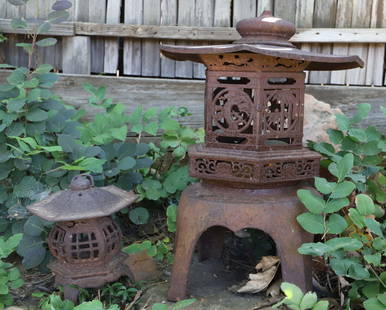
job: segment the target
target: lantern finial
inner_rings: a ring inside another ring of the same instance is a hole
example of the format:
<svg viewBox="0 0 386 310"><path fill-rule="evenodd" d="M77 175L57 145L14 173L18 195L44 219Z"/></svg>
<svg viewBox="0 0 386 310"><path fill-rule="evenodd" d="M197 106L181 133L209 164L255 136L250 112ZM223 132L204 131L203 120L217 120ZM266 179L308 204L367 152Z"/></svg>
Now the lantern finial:
<svg viewBox="0 0 386 310"><path fill-rule="evenodd" d="M272 16L272 11L266 10L258 17L243 19L237 23L236 28L242 38L233 43L261 44L280 46L287 46L294 47L288 40L296 33L296 29L294 24L277 17Z"/></svg>

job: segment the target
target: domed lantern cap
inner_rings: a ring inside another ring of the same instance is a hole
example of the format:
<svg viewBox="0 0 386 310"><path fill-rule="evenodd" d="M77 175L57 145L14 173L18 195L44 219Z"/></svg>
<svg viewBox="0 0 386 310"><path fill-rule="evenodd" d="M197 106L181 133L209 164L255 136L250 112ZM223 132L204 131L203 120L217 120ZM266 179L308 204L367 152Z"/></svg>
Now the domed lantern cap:
<svg viewBox="0 0 386 310"><path fill-rule="evenodd" d="M271 11L264 11L262 15L258 17L240 20L236 26L241 38L235 41L231 44L203 46L161 45L161 52L167 57L177 60L183 61L187 60L197 62L204 63L202 57L204 55L245 52L296 60L308 62L305 70L338 70L351 69L359 67L363 67L364 63L358 56L351 56L329 55L300 50L288 41L296 32L296 28L291 22L272 16Z"/></svg>
<svg viewBox="0 0 386 310"><path fill-rule="evenodd" d="M87 174L80 174L72 179L69 189L60 191L53 194L47 198L31 205L27 207L30 212L46 220L55 222L79 220L108 216L131 204L137 199L137 195L132 191L125 191L115 186L99 187L94 187L94 182L92 176Z"/></svg>

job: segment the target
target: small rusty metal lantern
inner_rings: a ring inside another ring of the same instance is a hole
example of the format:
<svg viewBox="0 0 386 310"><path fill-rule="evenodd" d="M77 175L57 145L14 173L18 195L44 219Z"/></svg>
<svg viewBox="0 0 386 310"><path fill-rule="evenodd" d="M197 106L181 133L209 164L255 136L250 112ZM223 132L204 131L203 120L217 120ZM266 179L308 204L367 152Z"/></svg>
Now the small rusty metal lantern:
<svg viewBox="0 0 386 310"><path fill-rule="evenodd" d="M205 143L189 147L189 168L191 176L202 179L201 183L192 184L182 194L178 211L176 249L169 295L171 301L185 298L188 269L194 248L200 237L201 258L220 255L223 242L222 228L225 227L235 232L245 228L261 229L274 239L281 262L283 280L298 284L304 291L311 288L311 262L309 257L301 256L296 250L301 244L310 240L310 235L306 234L296 222L296 216L304 211L295 194L302 181L311 179L319 173L320 155L302 147L304 107L304 70L335 70L350 69L363 66L363 62L358 56L339 56L318 54L298 49L289 40L296 32L295 26L289 22L272 16L271 12L266 11L259 17L242 20L235 26L242 38L232 44L205 46L181 46L161 45L161 53L174 60L199 62L206 66L205 114Z"/></svg>
<svg viewBox="0 0 386 310"><path fill-rule="evenodd" d="M47 238L50 251L56 259L48 265L55 275L55 284L67 286L73 284L82 287L99 287L106 283L117 279L127 272L122 261L127 257L121 251L121 232L119 228L109 216L132 203L138 197L132 192L128 192L112 186L98 188L94 186L93 177L87 174L81 174L73 178L69 189L57 192L47 198L28 207L30 212L48 221L57 222Z"/></svg>

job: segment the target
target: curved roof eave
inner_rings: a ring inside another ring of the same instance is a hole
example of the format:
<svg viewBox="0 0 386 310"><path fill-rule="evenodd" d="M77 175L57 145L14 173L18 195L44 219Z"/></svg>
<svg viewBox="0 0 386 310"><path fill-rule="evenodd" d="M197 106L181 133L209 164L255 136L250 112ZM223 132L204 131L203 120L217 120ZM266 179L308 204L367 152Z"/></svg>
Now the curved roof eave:
<svg viewBox="0 0 386 310"><path fill-rule="evenodd" d="M352 56L330 55L315 53L298 49L294 47L288 47L268 45L258 44L229 44L227 45L195 46L185 46L161 45L161 51L165 56L176 60L183 61L188 60L198 62L202 62L199 55L206 54L220 54L227 53L248 52L270 56L298 60L302 60L310 62L306 70L316 70L320 71L327 70L342 70L363 67L364 63L360 57L356 56Z"/></svg>

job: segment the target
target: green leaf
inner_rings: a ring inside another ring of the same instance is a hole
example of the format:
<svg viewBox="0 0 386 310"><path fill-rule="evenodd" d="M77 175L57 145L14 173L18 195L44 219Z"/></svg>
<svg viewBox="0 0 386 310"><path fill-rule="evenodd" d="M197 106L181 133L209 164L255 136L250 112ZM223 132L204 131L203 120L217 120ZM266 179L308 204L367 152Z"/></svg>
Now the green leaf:
<svg viewBox="0 0 386 310"><path fill-rule="evenodd" d="M356 239L348 237L342 237L338 238L334 238L329 240L324 243L330 248L329 252L332 252L337 250L342 249L346 251L355 251L359 249L363 246L361 242Z"/></svg>
<svg viewBox="0 0 386 310"><path fill-rule="evenodd" d="M28 43L17 43L16 46L18 47L22 47L28 54L32 54L33 50L33 48L32 44Z"/></svg>
<svg viewBox="0 0 386 310"><path fill-rule="evenodd" d="M179 310L184 308L194 303L195 301L196 303L196 299L187 299L179 301L174 305L174 306L173 310Z"/></svg>
<svg viewBox="0 0 386 310"><path fill-rule="evenodd" d="M24 284L24 280L20 278L18 279L17 279L11 282L10 284L10 288L14 290L19 288L23 286Z"/></svg>
<svg viewBox="0 0 386 310"><path fill-rule="evenodd" d="M46 257L46 250L43 246L43 241L38 237L33 237L26 235L24 235L17 249L17 253L23 257L22 264L27 269L35 268L43 262Z"/></svg>
<svg viewBox="0 0 386 310"><path fill-rule="evenodd" d="M96 173L101 173L103 170L103 165L106 161L106 160L95 158L85 158L78 163L78 165L81 169L79 170L90 171Z"/></svg>
<svg viewBox="0 0 386 310"><path fill-rule="evenodd" d="M351 170L353 166L354 156L350 153L346 153L342 159L335 163L331 163L328 168L330 172L331 173L338 178L338 182L341 182L347 175Z"/></svg>
<svg viewBox="0 0 386 310"><path fill-rule="evenodd" d="M3 254L7 254L5 257L1 256L3 257L1 258L5 258L16 249L23 237L23 236L20 232L19 234L11 235L13 236L9 237L5 243L5 248L8 250Z"/></svg>
<svg viewBox="0 0 386 310"><path fill-rule="evenodd" d="M48 18L49 22L54 23L59 23L64 21L68 19L69 17L69 13L66 11L53 11L49 13Z"/></svg>
<svg viewBox="0 0 386 310"><path fill-rule="evenodd" d="M26 77L27 70L24 68L18 68L12 72L7 78L8 83L15 86L21 84L25 81Z"/></svg>
<svg viewBox="0 0 386 310"><path fill-rule="evenodd" d="M24 19L19 18L15 18L11 20L11 27L14 29L23 29L27 27L27 24Z"/></svg>
<svg viewBox="0 0 386 310"><path fill-rule="evenodd" d="M327 223L327 229L329 233L334 234L339 234L343 232L347 227L348 225L346 221L343 217L338 214L333 214L329 216Z"/></svg>
<svg viewBox="0 0 386 310"><path fill-rule="evenodd" d="M380 266L382 257L381 253L376 253L374 254L370 254L364 255L364 259L370 264L374 265L375 266Z"/></svg>
<svg viewBox="0 0 386 310"><path fill-rule="evenodd" d="M153 303L151 310L168 310L168 308L166 304L159 303L155 303L154 305Z"/></svg>
<svg viewBox="0 0 386 310"><path fill-rule="evenodd" d="M378 300L377 298L373 297L374 298L367 299L367 300L363 302L363 305L366 310L385 310L385 305Z"/></svg>
<svg viewBox="0 0 386 310"><path fill-rule="evenodd" d="M363 120L367 116L371 109L371 105L367 103L363 103L361 104L357 104L356 107L356 114L351 118L351 122L353 123L357 123Z"/></svg>
<svg viewBox="0 0 386 310"><path fill-rule="evenodd" d="M328 182L325 178L315 177L315 186L318 191L323 194L329 194L336 188L337 184L334 182Z"/></svg>
<svg viewBox="0 0 386 310"><path fill-rule="evenodd" d="M133 254L138 253L145 250L149 250L152 246L151 242L147 240L140 243L134 243L128 246L123 248L122 251L127 254Z"/></svg>
<svg viewBox="0 0 386 310"><path fill-rule="evenodd" d="M158 130L158 123L156 122L151 122L149 123L144 126L143 131L144 131L150 134L151 135L155 136L157 134Z"/></svg>
<svg viewBox="0 0 386 310"><path fill-rule="evenodd" d="M364 226L364 216L359 213L357 209L351 208L349 210L349 215L350 219L354 222L354 224L360 228L363 228Z"/></svg>
<svg viewBox="0 0 386 310"><path fill-rule="evenodd" d="M34 73L40 74L47 73L48 73L54 69L53 66L52 66L48 64L43 64L39 65L35 70Z"/></svg>
<svg viewBox="0 0 386 310"><path fill-rule="evenodd" d="M302 227L307 231L313 234L323 234L324 232L324 219L322 215L320 215L309 213L304 213L298 216L297 215L297 220Z"/></svg>
<svg viewBox="0 0 386 310"><path fill-rule="evenodd" d="M20 99L10 99L7 104L7 108L8 112L15 112L19 111L23 108L26 103L26 99L24 98Z"/></svg>
<svg viewBox="0 0 386 310"><path fill-rule="evenodd" d="M116 139L121 141L125 141L127 136L128 130L127 126L125 125L118 128L113 128L111 129L111 133L112 137Z"/></svg>
<svg viewBox="0 0 386 310"><path fill-rule="evenodd" d="M47 38L40 40L36 42L36 45L42 47L46 47L55 45L57 43L57 39L53 38Z"/></svg>
<svg viewBox="0 0 386 310"><path fill-rule="evenodd" d="M325 206L325 202L322 197L317 196L309 190L308 190L301 189L297 191L297 195L300 200L311 213L316 214L320 214L324 212Z"/></svg>
<svg viewBox="0 0 386 310"><path fill-rule="evenodd" d="M29 235L32 236L40 236L41 234L45 229L44 225L42 221L39 217L35 216L32 216L28 218L24 225L24 232Z"/></svg>
<svg viewBox="0 0 386 310"><path fill-rule="evenodd" d="M348 199L346 198L341 198L337 199L333 199L328 201L325 208L324 212L327 213L332 213L337 212L343 208L344 207L349 206L350 203Z"/></svg>
<svg viewBox="0 0 386 310"><path fill-rule="evenodd" d="M45 111L41 109L37 108L35 108L35 109L26 114L27 121L28 120L32 122L40 122L45 120L48 119L49 115L48 112Z"/></svg>
<svg viewBox="0 0 386 310"><path fill-rule="evenodd" d="M146 224L148 222L150 215L146 208L140 207L138 207L131 210L130 209L129 216L130 220L135 224L140 225Z"/></svg>
<svg viewBox="0 0 386 310"><path fill-rule="evenodd" d="M317 296L316 293L308 292L303 296L303 297L300 304L300 309L312 309L312 307L316 304L317 300Z"/></svg>
<svg viewBox="0 0 386 310"><path fill-rule="evenodd" d="M365 218L364 221L366 225L371 231L377 235L382 237L383 235L383 234L380 223L371 218Z"/></svg>
<svg viewBox="0 0 386 310"><path fill-rule="evenodd" d="M177 120L171 119L167 119L163 121L162 120L160 127L165 131L175 131L180 129L180 125Z"/></svg>
<svg viewBox="0 0 386 310"><path fill-rule="evenodd" d="M314 306L312 309L313 310L328 310L329 308L329 302L325 300L321 300L323 301L318 301Z"/></svg>
<svg viewBox="0 0 386 310"><path fill-rule="evenodd" d="M119 162L117 167L121 170L128 170L133 168L136 164L136 160L133 158L129 156L122 158Z"/></svg>
<svg viewBox="0 0 386 310"><path fill-rule="evenodd" d="M372 244L373 248L377 250L382 251L386 250L386 239L379 237L378 237L374 239Z"/></svg>
<svg viewBox="0 0 386 310"><path fill-rule="evenodd" d="M5 284L0 284L0 295L7 295L9 292L8 286Z"/></svg>
<svg viewBox="0 0 386 310"><path fill-rule="evenodd" d="M337 125L340 130L345 131L349 130L350 126L350 121L345 115L341 114L336 114L336 119Z"/></svg>
<svg viewBox="0 0 386 310"><path fill-rule="evenodd" d="M304 243L298 250L299 253L305 255L322 256L329 251L330 247L325 244L320 242L316 243Z"/></svg>
<svg viewBox="0 0 386 310"><path fill-rule="evenodd" d="M367 195L363 194L358 194L355 198L355 203L358 210L361 215L370 215L374 213L375 212L375 208L373 200Z"/></svg>
<svg viewBox="0 0 386 310"><path fill-rule="evenodd" d="M344 181L342 182L337 184L336 188L335 188L330 196L330 198L342 198L346 197L350 194L352 193L352 192L355 188L355 184L350 181Z"/></svg>
<svg viewBox="0 0 386 310"><path fill-rule="evenodd" d="M352 137L355 141L360 142L367 142L367 136L365 130L356 128L353 128L348 131L348 135Z"/></svg>
<svg viewBox="0 0 386 310"><path fill-rule="evenodd" d="M42 23L37 27L36 33L39 34L43 34L47 32L48 32L51 27L51 26L50 22L47 21Z"/></svg>
<svg viewBox="0 0 386 310"><path fill-rule="evenodd" d="M300 288L293 284L287 282L283 282L280 287L281 287L281 289L286 296L286 298L292 302L293 304L298 305L300 304L303 297L303 293Z"/></svg>
<svg viewBox="0 0 386 310"><path fill-rule="evenodd" d="M75 310L104 310L104 307L100 300L96 300L92 300L94 301L84 302L72 309Z"/></svg>
<svg viewBox="0 0 386 310"><path fill-rule="evenodd" d="M327 132L332 143L336 144L340 144L342 141L344 136L342 132L338 130L332 129L328 129Z"/></svg>

